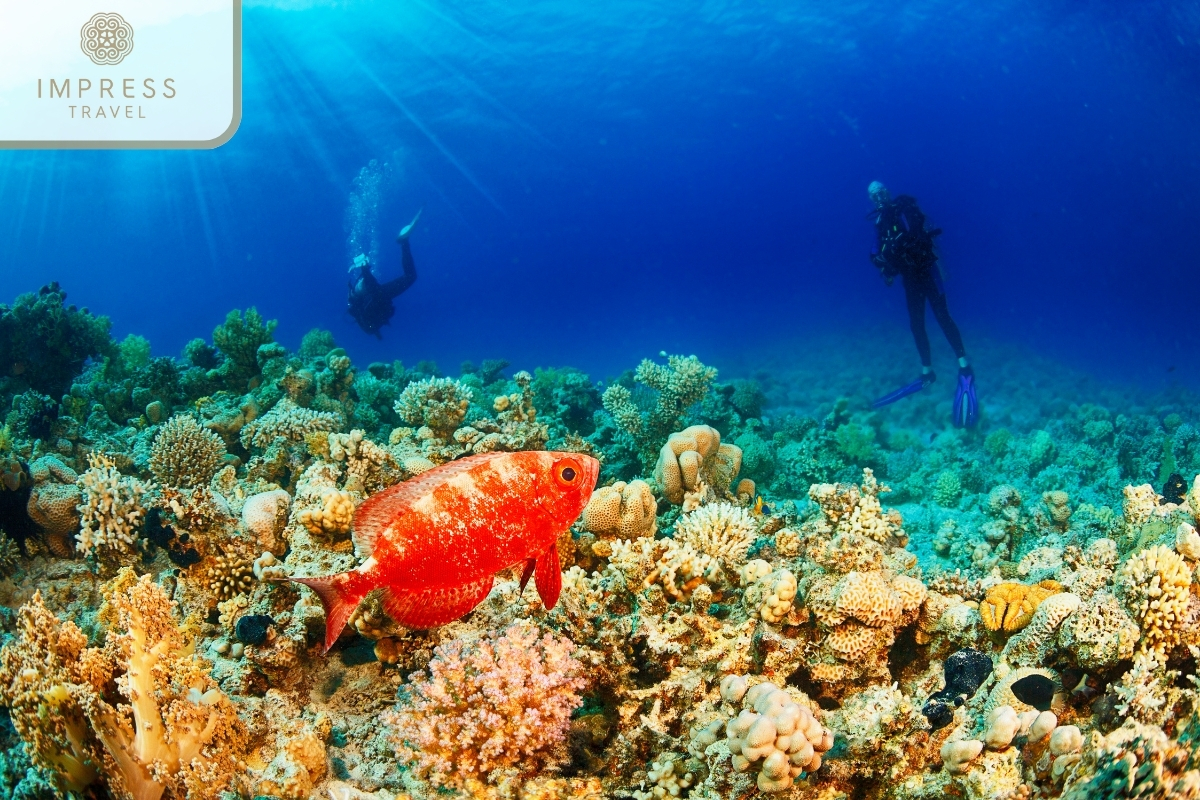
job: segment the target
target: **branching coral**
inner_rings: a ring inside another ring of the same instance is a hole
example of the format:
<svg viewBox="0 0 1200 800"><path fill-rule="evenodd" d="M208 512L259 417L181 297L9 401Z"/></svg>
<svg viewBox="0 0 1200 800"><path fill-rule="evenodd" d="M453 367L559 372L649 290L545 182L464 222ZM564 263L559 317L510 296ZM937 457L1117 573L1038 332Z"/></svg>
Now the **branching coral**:
<svg viewBox="0 0 1200 800"><path fill-rule="evenodd" d="M82 518L82 526L77 538L79 549L85 556L130 553L146 514L141 500L148 488L135 477L121 475L111 460L104 456L94 454L89 457L90 468L78 479L82 493L82 501L79 508Z"/></svg>
<svg viewBox="0 0 1200 800"><path fill-rule="evenodd" d="M654 408L643 412L634 401L633 395L627 387L617 384L608 387L602 396L602 404L619 426L633 438L643 466L648 469L656 462L661 445L671 433L679 428L689 407L703 399L718 371L704 365L694 356L671 355L666 366L644 359L635 372L635 380L656 392Z"/></svg>
<svg viewBox="0 0 1200 800"><path fill-rule="evenodd" d="M746 509L727 503L713 503L681 516L675 526L674 538L681 543L690 545L697 551L715 559L732 574L736 573L757 533L757 529L753 519Z"/></svg>
<svg viewBox="0 0 1200 800"><path fill-rule="evenodd" d="M353 499L349 493L330 489L324 493L322 507L302 510L298 517L298 521L313 534L336 535L349 533L353 519L355 507Z"/></svg>
<svg viewBox="0 0 1200 800"><path fill-rule="evenodd" d="M1142 627L1142 638L1139 644L1141 652L1153 651L1161 661L1180 643L1180 626L1187 616L1191 581L1191 571L1184 559L1173 550L1164 546L1156 546L1137 553L1124 564L1118 585L1121 596L1129 610Z"/></svg>
<svg viewBox="0 0 1200 800"><path fill-rule="evenodd" d="M809 491L809 498L820 507L823 517L835 533L852 533L862 535L880 544L903 546L907 539L899 512L891 509L884 511L878 498L878 494L890 491L888 487L877 482L871 469L865 467L861 486L850 484L814 484Z"/></svg>
<svg viewBox="0 0 1200 800"><path fill-rule="evenodd" d="M41 288L37 294L21 294L11 306L0 305L0 376L0 389L7 382L14 384L17 391L27 387L56 398L61 397L70 387L72 379L81 372L87 359L115 356L116 347L110 336L111 323L107 317L91 315L87 310L64 305L66 295L55 282Z"/></svg>
<svg viewBox="0 0 1200 800"><path fill-rule="evenodd" d="M161 484L179 488L191 488L207 485L219 468L225 455L225 445L221 438L208 429L201 427L192 415L176 415L166 422L158 433L151 448L149 463L150 470Z"/></svg>
<svg viewBox="0 0 1200 800"><path fill-rule="evenodd" d="M565 754L563 746L572 711L582 703L579 692L584 686L583 665L571 655L573 645L565 638L543 633L529 623L515 623L500 633L487 633L474 643L456 639L438 647L427 674L413 674L410 697L385 718L394 730L394 739L401 760L410 761L437 786L460 786L469 778L481 778L496 768L514 768L529 776L563 761Z"/></svg>
<svg viewBox="0 0 1200 800"><path fill-rule="evenodd" d="M472 390L460 382L449 378L430 378L408 384L395 403L395 412L408 424L428 427L435 437L444 440L449 440L458 426L462 424L473 395Z"/></svg>
<svg viewBox="0 0 1200 800"><path fill-rule="evenodd" d="M265 448L278 440L293 443L302 443L305 439L305 435L318 431L335 431L342 427L343 421L339 414L302 408L285 397L263 416L248 423L241 429L240 436L242 445L248 449L252 447Z"/></svg>
<svg viewBox="0 0 1200 800"><path fill-rule="evenodd" d="M259 373L258 356L259 348L274 341L272 335L277 325L277 320L266 321L252 306L243 313L237 309L229 312L224 323L216 327L213 332L213 343L226 358L220 369L227 378L236 383L247 380Z"/></svg>

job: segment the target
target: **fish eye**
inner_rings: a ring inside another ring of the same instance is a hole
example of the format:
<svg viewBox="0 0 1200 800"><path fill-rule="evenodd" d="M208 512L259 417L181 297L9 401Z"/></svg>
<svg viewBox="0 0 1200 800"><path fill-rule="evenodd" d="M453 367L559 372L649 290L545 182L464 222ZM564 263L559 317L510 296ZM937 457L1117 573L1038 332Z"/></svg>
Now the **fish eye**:
<svg viewBox="0 0 1200 800"><path fill-rule="evenodd" d="M559 485L565 488L574 485L577 481L582 472L582 468L576 460L572 458L566 458L555 464L553 471L554 478Z"/></svg>

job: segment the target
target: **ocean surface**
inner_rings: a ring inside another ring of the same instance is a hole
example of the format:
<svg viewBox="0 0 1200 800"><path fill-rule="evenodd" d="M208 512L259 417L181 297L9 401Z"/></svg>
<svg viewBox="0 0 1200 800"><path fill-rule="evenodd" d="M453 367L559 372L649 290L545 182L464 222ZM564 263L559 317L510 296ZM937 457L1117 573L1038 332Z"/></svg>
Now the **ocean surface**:
<svg viewBox="0 0 1200 800"><path fill-rule="evenodd" d="M300 2L247 2L244 9L244 115L233 141L214 151L0 152L0 299L58 280L76 303L112 317L115 335L144 334L159 355L177 355L186 340L208 335L229 309L253 306L280 322L277 338L293 349L309 328L326 327L357 362L432 359L452 373L463 359L506 358L516 366L573 365L604 378L661 351L691 353L734 371L877 331L909 348L898 373L916 371L899 286L886 289L866 258L873 243L865 187L874 178L915 197L944 234L939 241L952 311L970 348L985 339L1011 344L1100 376L1151 387L1194 382L1200 355L1191 340L1200 285L1196 214L1200 169L1200 6L1194 2L721 2ZM359 330L345 310L346 271L357 252L373 253L384 277L399 273L395 232L423 207L412 241L419 277L379 340ZM829 370L855 369L853 353L829 352ZM931 318L930 331L938 360L950 354Z"/></svg>

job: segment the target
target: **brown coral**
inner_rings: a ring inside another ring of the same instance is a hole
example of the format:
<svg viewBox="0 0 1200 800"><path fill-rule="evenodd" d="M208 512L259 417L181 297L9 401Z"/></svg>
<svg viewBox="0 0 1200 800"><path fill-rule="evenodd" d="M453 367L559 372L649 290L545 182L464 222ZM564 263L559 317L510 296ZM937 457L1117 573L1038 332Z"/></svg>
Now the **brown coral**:
<svg viewBox="0 0 1200 800"><path fill-rule="evenodd" d="M980 605L980 615L987 629L994 632L1014 633L1029 624L1039 604L1048 597L1061 591L1061 586L1056 582L1047 580L1033 585L1010 582L998 584L990 589Z"/></svg>

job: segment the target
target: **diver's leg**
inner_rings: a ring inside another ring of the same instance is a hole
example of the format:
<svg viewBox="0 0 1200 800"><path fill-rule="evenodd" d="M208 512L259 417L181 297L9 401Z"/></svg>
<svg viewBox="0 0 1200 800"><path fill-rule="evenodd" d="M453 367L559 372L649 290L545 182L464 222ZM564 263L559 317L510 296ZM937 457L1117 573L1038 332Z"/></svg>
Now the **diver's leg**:
<svg viewBox="0 0 1200 800"><path fill-rule="evenodd" d="M905 276L904 281L904 286L911 330L921 361L924 373L932 370L930 342L926 331L925 318L925 304L926 294L921 284Z"/></svg>
<svg viewBox="0 0 1200 800"><path fill-rule="evenodd" d="M414 261L408 237L398 239L402 252L402 261L403 275L382 285L383 290L389 298L394 298L408 289L417 279Z"/></svg>
<svg viewBox="0 0 1200 800"><path fill-rule="evenodd" d="M946 297L944 290L931 279L930 282L929 303L934 315L960 363L960 367L965 367L966 354L964 344L959 329L949 313Z"/></svg>

